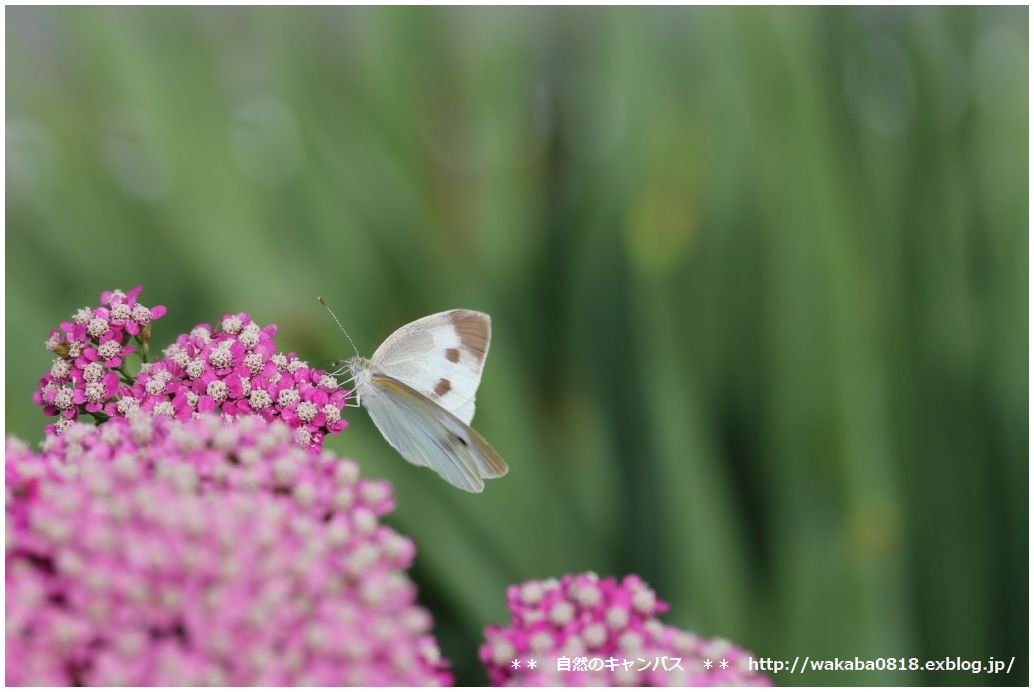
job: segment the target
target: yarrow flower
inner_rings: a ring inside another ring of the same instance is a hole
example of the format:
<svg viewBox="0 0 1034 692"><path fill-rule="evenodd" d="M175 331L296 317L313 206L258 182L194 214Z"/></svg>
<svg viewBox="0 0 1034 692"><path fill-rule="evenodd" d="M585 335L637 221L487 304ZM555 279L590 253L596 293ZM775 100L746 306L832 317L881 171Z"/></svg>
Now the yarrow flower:
<svg viewBox="0 0 1034 692"><path fill-rule="evenodd" d="M103 316L110 321L112 326L122 328L131 335L136 336L149 329L150 322L164 315L167 311L164 306L149 308L137 302L137 297L142 290L142 286L137 286L127 293L123 293L119 290L107 291L102 292L100 299L101 304L108 309L108 314Z"/></svg>
<svg viewBox="0 0 1034 692"><path fill-rule="evenodd" d="M639 576L627 576L621 581L588 573L530 582L508 588L507 601L513 619L507 627L489 626L479 653L492 685L523 686L550 686L627 685L650 686L724 685L770 685L770 679L747 668L748 653L721 639L707 640L660 622L656 617L669 609Z"/></svg>
<svg viewBox="0 0 1034 692"><path fill-rule="evenodd" d="M125 357L135 351L134 341L146 350L151 322L167 313L165 306L147 307L136 300L143 288L139 286L126 293L117 290L101 293L99 308L84 307L78 310L71 320L60 324L61 330L52 330L44 346L56 355L48 373L41 378L32 399L50 416L60 416L62 420L74 420L84 413L109 415L120 389L121 378L127 376L123 367ZM69 425L60 421L47 429L60 431Z"/></svg>
<svg viewBox="0 0 1034 692"><path fill-rule="evenodd" d="M104 291L98 308L82 308L49 337L46 347L58 354L47 374L41 379L33 400L49 415L62 418L47 431L60 433L85 412L100 420L127 416L140 410L163 418L188 419L210 412L232 417L256 413L267 420L282 419L292 428L296 444L319 451L326 436L348 427L341 413L349 394L327 372L312 368L294 354L278 353L274 340L276 325L261 327L246 313L226 314L217 326L202 323L167 347L159 360L147 363L147 347L151 334L150 322L165 314L165 307L148 308L137 302L139 286L128 293ZM135 372L126 367L126 358L135 351L132 340L141 346L142 363Z"/></svg>
<svg viewBox="0 0 1034 692"><path fill-rule="evenodd" d="M48 434L40 454L9 438L6 451L7 511L7 685L448 685L452 681L430 632L431 616L415 603L415 587L404 572L415 555L414 543L378 521L394 507L389 484L361 478L354 462L298 448L286 423L248 415L232 422L211 414L179 421L138 412L97 427L76 423L59 435Z"/></svg>
<svg viewBox="0 0 1034 692"><path fill-rule="evenodd" d="M217 329L208 324L197 325L189 334L183 334L165 350L163 359L145 367L130 394L145 410L157 415L185 418L205 413L219 413L231 416L257 414L268 420L281 419L292 428L295 441L302 446L320 449L326 435L339 432L348 426L340 414L350 393L324 371L312 368L293 353L278 353L273 338L276 333L275 324L262 328L244 312L224 316Z"/></svg>

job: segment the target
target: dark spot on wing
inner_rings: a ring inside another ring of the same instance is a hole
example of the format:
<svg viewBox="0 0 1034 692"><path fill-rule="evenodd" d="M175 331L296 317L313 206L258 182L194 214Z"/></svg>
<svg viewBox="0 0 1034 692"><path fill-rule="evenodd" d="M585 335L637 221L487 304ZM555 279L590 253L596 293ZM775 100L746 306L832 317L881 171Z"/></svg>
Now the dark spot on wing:
<svg viewBox="0 0 1034 692"><path fill-rule="evenodd" d="M460 358L460 351L455 348L450 348L446 350L446 359L453 363L458 363Z"/></svg>
<svg viewBox="0 0 1034 692"><path fill-rule="evenodd" d="M449 392L452 388L451 383L448 379L442 378L438 380L438 381L433 392L439 397L443 396Z"/></svg>
<svg viewBox="0 0 1034 692"><path fill-rule="evenodd" d="M461 436L456 434L451 434L453 439L461 444L465 447L469 447L469 443Z"/></svg>

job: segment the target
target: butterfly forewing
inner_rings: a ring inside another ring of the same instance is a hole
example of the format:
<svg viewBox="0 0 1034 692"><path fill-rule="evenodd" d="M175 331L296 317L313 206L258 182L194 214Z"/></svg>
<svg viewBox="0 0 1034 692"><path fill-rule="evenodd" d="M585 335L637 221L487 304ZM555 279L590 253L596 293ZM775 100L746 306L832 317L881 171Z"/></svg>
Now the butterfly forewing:
<svg viewBox="0 0 1034 692"><path fill-rule="evenodd" d="M388 337L376 351L371 359L378 369L388 376L405 384L451 413L468 426L474 416L475 396L491 340L491 323L488 314L470 310L455 309L422 318L402 327Z"/></svg>

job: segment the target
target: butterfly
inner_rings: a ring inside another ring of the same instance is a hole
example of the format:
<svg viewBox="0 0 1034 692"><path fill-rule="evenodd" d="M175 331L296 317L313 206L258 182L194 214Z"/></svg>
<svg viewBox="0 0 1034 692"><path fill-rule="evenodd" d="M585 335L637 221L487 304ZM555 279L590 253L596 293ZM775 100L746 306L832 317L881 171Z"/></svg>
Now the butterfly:
<svg viewBox="0 0 1034 692"><path fill-rule="evenodd" d="M501 477L507 473L509 467L487 441L470 425L475 409L475 396L491 341L491 319L486 313L463 309L455 309L427 316L405 325L390 335L367 360L356 351L339 373L347 371L359 405L367 410L373 422L388 443L412 464L431 468L450 484L465 491L478 493L484 490L484 480ZM319 297L319 302L326 308L351 343L351 339L329 306Z"/></svg>

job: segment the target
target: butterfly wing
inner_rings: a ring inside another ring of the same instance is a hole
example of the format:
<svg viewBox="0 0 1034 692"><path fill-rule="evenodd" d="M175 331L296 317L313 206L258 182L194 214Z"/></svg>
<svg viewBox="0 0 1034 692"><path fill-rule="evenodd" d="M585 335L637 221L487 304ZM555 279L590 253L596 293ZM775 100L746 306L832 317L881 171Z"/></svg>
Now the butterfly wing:
<svg viewBox="0 0 1034 692"><path fill-rule="evenodd" d="M374 423L389 443L410 463L431 468L452 485L469 492L481 492L484 487L483 479L500 477L507 473L509 467L482 436L455 416L408 385L390 376L376 373L370 377L368 394L362 400Z"/></svg>
<svg viewBox="0 0 1034 692"><path fill-rule="evenodd" d="M380 371L410 387L453 414L462 422L469 425L474 415L476 393L491 341L491 321L487 314L471 310L455 309L422 318L400 328L388 337L377 350L371 359Z"/></svg>

